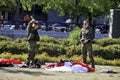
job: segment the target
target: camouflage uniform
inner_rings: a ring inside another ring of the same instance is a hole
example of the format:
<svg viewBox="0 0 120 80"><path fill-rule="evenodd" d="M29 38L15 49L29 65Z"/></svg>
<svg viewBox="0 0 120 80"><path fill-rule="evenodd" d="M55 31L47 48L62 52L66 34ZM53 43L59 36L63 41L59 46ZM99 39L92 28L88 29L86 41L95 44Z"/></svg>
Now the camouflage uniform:
<svg viewBox="0 0 120 80"><path fill-rule="evenodd" d="M39 42L39 35L37 30L36 30L32 27L33 23L33 21L31 21L30 23L29 21L27 28L28 34L27 39L28 37L28 52L29 52L27 60L27 65L30 66L28 65L33 65L34 61L35 54L37 51L37 44L36 44L38 40Z"/></svg>
<svg viewBox="0 0 120 80"><path fill-rule="evenodd" d="M86 63L87 53L89 57L91 62L91 67L95 68L93 67L95 67L94 62L93 56L92 53L92 40L94 39L94 35L93 31L91 27L86 28L88 29L83 28L81 29L80 34L81 47L82 49L81 50L83 57L83 63ZM87 40L89 41L85 44L82 43L83 40Z"/></svg>

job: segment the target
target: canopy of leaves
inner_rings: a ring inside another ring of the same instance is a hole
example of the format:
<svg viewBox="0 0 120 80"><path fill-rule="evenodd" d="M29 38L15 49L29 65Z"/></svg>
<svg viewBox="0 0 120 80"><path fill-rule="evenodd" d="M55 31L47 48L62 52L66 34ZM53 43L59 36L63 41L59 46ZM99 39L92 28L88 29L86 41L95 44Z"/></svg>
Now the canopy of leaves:
<svg viewBox="0 0 120 80"><path fill-rule="evenodd" d="M77 1L77 6L78 4L77 9L78 7L77 11L78 10L77 12L79 12L76 14L81 15L87 15L88 12L93 13L91 14L98 16L96 15L107 14L109 13L111 8L114 9L115 9L119 8L120 2L120 0L44 0L40 1L42 0L37 0L36 4L37 3L38 5L42 5L40 4L44 5L44 11L47 12L48 12L52 9L54 9L60 11L61 16L62 15L67 14L72 15L74 14L76 1Z"/></svg>
<svg viewBox="0 0 120 80"><path fill-rule="evenodd" d="M16 4L16 1L14 0L0 0L0 7L5 7L14 8Z"/></svg>
<svg viewBox="0 0 120 80"><path fill-rule="evenodd" d="M60 11L60 14L63 15L67 14L72 15L74 14L76 1L77 1L77 5L79 6L77 6L78 10L77 8L78 12L77 10L78 13L76 14L81 15L85 15L89 12L93 14L94 15L108 14L111 11L109 11L112 7L112 9L116 9L120 8L120 0L20 0L20 4L21 3L24 10L30 10L32 9L32 5L35 4L39 5L44 6L43 9L44 12L48 12L52 9ZM16 3L16 0L0 0L0 7L3 6L9 7L11 8L15 7Z"/></svg>

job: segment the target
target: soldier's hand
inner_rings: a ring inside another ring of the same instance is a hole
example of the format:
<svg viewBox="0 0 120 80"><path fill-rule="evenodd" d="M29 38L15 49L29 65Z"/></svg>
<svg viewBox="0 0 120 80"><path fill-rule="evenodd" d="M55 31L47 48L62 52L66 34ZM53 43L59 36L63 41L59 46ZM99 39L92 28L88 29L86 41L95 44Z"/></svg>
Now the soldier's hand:
<svg viewBox="0 0 120 80"><path fill-rule="evenodd" d="M84 39L83 44L85 44L89 41L87 40L85 40Z"/></svg>

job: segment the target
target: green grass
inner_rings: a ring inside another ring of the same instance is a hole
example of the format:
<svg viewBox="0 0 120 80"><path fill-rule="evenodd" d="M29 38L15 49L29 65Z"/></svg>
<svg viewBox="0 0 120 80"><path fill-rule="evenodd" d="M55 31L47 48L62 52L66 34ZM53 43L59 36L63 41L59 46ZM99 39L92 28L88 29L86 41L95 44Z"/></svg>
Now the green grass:
<svg viewBox="0 0 120 80"><path fill-rule="evenodd" d="M81 73L65 72L53 72L47 71L42 68L42 69L27 68L23 68L9 67L0 67L0 80L12 80L10 79L15 80L119 80L120 78L120 67L110 66L104 66L96 65L96 70L95 72ZM102 69L107 69L110 68L116 71L118 73L112 74L114 73L101 73ZM18 77L19 76L21 77Z"/></svg>

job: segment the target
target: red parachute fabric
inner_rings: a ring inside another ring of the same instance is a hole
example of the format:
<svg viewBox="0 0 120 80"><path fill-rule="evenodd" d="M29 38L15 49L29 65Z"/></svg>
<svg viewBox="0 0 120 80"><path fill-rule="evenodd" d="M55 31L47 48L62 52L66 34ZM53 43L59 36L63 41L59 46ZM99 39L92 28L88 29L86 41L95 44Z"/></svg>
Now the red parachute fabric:
<svg viewBox="0 0 120 80"><path fill-rule="evenodd" d="M0 64L4 65L5 64L12 64L10 63L15 64L22 64L22 61L21 60L9 59L4 59L0 61Z"/></svg>
<svg viewBox="0 0 120 80"><path fill-rule="evenodd" d="M73 65L76 65L77 64L87 68L88 70L88 72L94 72L95 70L95 68L92 68L88 66L88 65L81 62L73 62Z"/></svg>

